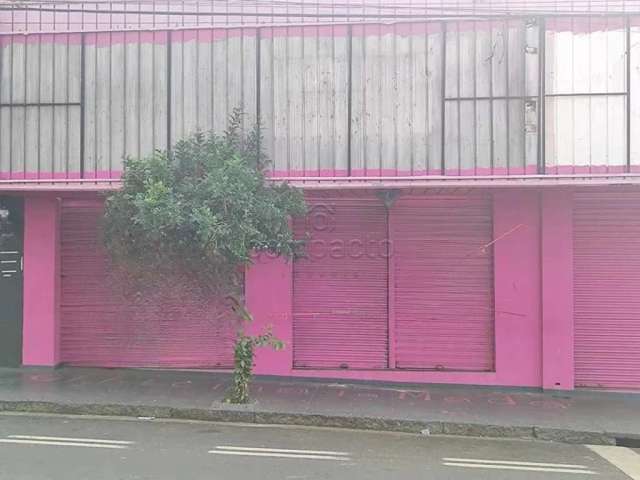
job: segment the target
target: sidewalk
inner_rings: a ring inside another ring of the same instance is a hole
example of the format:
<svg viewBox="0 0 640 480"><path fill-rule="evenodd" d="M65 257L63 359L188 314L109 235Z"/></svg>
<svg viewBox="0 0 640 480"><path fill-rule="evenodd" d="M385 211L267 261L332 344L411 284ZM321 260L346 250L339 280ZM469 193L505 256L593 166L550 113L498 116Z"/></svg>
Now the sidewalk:
<svg viewBox="0 0 640 480"><path fill-rule="evenodd" d="M115 369L65 368L56 369L23 368L19 369L0 369L0 411L11 411L134 416L220 421L306 425L476 436L534 438L574 443L614 444L640 440L640 394L593 392L588 391L547 393L531 390L483 387L427 385L417 386L309 381L266 377L257 377L252 384L253 404L237 406L223 403L225 392L230 385L231 376L225 373Z"/></svg>

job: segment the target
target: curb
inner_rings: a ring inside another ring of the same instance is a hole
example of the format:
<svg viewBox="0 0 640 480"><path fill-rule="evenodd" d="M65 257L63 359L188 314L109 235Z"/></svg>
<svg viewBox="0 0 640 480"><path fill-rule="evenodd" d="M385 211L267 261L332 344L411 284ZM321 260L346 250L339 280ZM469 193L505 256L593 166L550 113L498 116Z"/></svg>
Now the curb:
<svg viewBox="0 0 640 480"><path fill-rule="evenodd" d="M0 401L0 412L44 413L55 414L133 417L150 417L160 419L173 419L218 422L324 427L420 434L425 435L447 435L469 437L524 439L550 441L571 444L616 445L619 435L605 432L588 431L530 426L513 426L435 421L419 421L383 418L298 413L286 413L262 411L251 411L239 409L209 409L117 404L79 404L36 401Z"/></svg>

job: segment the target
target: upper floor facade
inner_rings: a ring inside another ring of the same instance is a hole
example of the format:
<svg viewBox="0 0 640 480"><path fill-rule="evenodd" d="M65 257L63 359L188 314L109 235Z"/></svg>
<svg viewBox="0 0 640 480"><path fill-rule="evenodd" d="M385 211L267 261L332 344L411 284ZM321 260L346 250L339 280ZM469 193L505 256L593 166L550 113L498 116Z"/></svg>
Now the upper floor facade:
<svg viewBox="0 0 640 480"><path fill-rule="evenodd" d="M271 160L271 176L307 185L411 185L432 182L559 182L640 183L640 10L633 2L596 2L605 10L575 6L581 2L557 2L554 10L547 1L511 2L467 2L464 6L417 10L378 11L378 17L366 10L324 17L318 3L315 16L265 16L227 17L224 23L212 10L208 24L193 23L204 13L173 15L138 10L109 10L110 21L100 9L79 11L66 1L67 12L15 10L1 12L5 20L11 14L10 28L0 34L0 188L47 188L53 185L104 186L117 183L125 156L141 156L167 147L195 131L224 130L228 116L236 108L242 108L247 129L260 119L263 136L261 147ZM576 7L569 11L558 9L558 4Z"/></svg>

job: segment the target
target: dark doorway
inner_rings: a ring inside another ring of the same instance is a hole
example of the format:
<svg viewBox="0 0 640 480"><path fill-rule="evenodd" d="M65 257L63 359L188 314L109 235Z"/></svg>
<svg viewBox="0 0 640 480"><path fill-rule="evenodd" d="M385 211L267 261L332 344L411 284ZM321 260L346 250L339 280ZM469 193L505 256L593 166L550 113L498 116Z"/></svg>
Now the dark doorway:
<svg viewBox="0 0 640 480"><path fill-rule="evenodd" d="M0 196L0 366L17 366L21 365L22 339L22 304L23 274L22 270L23 258L23 203L21 198L4 196Z"/></svg>

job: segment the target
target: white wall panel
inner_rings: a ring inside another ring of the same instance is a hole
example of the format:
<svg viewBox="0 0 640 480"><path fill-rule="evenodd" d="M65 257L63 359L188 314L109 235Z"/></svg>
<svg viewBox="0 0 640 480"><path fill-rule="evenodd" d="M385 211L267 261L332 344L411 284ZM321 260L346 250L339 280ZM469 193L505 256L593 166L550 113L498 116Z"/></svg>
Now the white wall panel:
<svg viewBox="0 0 640 480"><path fill-rule="evenodd" d="M624 172L627 163L626 144L626 41L625 22L619 18L575 19L553 20L547 21L546 47L546 75L547 111L546 134L547 138L546 157L547 171L565 173L575 172L608 173Z"/></svg>

